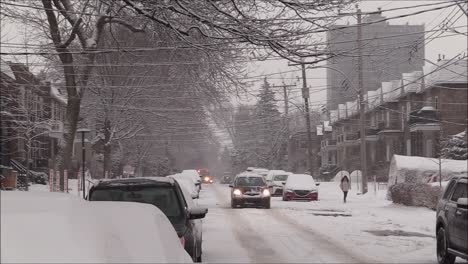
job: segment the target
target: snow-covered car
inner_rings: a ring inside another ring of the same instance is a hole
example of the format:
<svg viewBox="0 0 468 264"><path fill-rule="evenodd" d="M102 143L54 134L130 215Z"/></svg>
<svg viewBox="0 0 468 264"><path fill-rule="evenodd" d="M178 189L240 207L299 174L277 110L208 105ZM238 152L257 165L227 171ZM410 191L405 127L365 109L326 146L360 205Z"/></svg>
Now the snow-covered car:
<svg viewBox="0 0 468 264"><path fill-rule="evenodd" d="M198 219L204 218L208 210L207 208L195 207L189 208L184 197L183 191L177 181L169 177L146 177L142 178L119 179L111 180L102 180L91 188L89 192L89 201L121 201L151 204L158 208L168 217L176 231L181 242L194 261L201 260L201 230L197 230L198 226L194 223Z"/></svg>
<svg viewBox="0 0 468 264"><path fill-rule="evenodd" d="M243 206L252 204L261 206L268 209L270 208L270 204L271 198L270 192L265 180L262 176L255 173L250 173L242 173L236 176L233 183L228 186L231 188L231 207L235 208L238 206L243 207Z"/></svg>
<svg viewBox="0 0 468 264"><path fill-rule="evenodd" d="M174 174L176 175L169 175L168 177L174 178L179 184L182 188L185 188L190 195L192 199L198 199L199 197L199 195L198 188L194 185L192 180L179 174Z"/></svg>
<svg viewBox="0 0 468 264"><path fill-rule="evenodd" d="M123 263L191 263L192 260L181 244L173 227L163 212L151 205L146 204L121 202L121 203L96 202L90 203L73 195L55 192L2 192L1 207L1 250L0 263L7 263Z"/></svg>
<svg viewBox="0 0 468 264"><path fill-rule="evenodd" d="M283 197L283 201L298 200L307 200L311 201L314 200L318 200L318 189L319 183L316 183L311 175L303 174L290 174L287 179L284 185Z"/></svg>
<svg viewBox="0 0 468 264"><path fill-rule="evenodd" d="M452 264L455 262L455 258L458 257L468 260L468 176L465 175L452 178L448 184L437 206L436 232L437 242L437 259L440 264Z"/></svg>
<svg viewBox="0 0 468 264"><path fill-rule="evenodd" d="M183 177L187 177L187 178L192 180L193 184L197 187L198 192L200 192L201 188L201 180L200 175L197 170L184 170L180 173Z"/></svg>
<svg viewBox="0 0 468 264"><path fill-rule="evenodd" d="M288 176L292 173L281 170L270 170L267 175L266 178L267 183L271 190L272 196L282 196L284 184L285 184L288 177Z"/></svg>
<svg viewBox="0 0 468 264"><path fill-rule="evenodd" d="M268 169L262 168L254 168L250 171L253 173L255 173L261 175L266 181L266 177L269 171Z"/></svg>

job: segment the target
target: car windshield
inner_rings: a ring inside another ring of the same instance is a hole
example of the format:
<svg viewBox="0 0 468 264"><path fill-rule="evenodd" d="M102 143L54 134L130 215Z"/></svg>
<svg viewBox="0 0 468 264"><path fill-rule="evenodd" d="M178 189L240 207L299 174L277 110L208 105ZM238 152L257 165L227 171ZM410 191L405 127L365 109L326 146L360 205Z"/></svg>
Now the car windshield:
<svg viewBox="0 0 468 264"><path fill-rule="evenodd" d="M265 185L263 178L259 177L239 177L236 181L236 185L239 186L261 186Z"/></svg>
<svg viewBox="0 0 468 264"><path fill-rule="evenodd" d="M288 177L288 175L275 175L273 179L275 181L286 181Z"/></svg>
<svg viewBox="0 0 468 264"><path fill-rule="evenodd" d="M146 203L157 206L164 214L170 218L178 218L182 216L182 211L180 203L173 187L136 187L132 186L132 188L110 188L96 189L90 193L90 201L122 201Z"/></svg>

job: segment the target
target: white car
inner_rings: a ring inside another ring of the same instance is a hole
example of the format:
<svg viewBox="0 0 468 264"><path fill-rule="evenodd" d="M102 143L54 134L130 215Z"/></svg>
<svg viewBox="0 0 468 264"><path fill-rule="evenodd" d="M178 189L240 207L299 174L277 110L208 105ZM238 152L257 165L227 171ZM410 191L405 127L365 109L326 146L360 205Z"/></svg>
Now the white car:
<svg viewBox="0 0 468 264"><path fill-rule="evenodd" d="M268 169L260 168L252 168L248 167L251 169L250 172L255 173L262 176L266 181L266 177L269 171Z"/></svg>
<svg viewBox="0 0 468 264"><path fill-rule="evenodd" d="M283 188L289 175L293 173L282 170L270 170L267 175L266 178L267 183L271 189L272 196L282 196L283 192Z"/></svg>
<svg viewBox="0 0 468 264"><path fill-rule="evenodd" d="M1 263L67 263L71 261L78 263L189 263L193 262L185 250L178 237L174 228L164 213L153 205L140 203L120 202L116 203L108 202L95 202L91 203L69 194L51 192L2 192L1 207L1 241L9 241L1 244Z"/></svg>
<svg viewBox="0 0 468 264"><path fill-rule="evenodd" d="M286 182L284 186L283 196L283 201L298 200L306 200L310 201L314 200L318 200L318 189L319 183L316 183L311 175L303 174L292 174L288 176L288 177Z"/></svg>
<svg viewBox="0 0 468 264"><path fill-rule="evenodd" d="M170 177L177 181L181 187L185 189L190 195L191 198L194 199L198 199L199 197L199 192L197 187L193 184L193 180L192 180L187 177L185 177L180 174L174 174L176 175L171 175L167 176Z"/></svg>
<svg viewBox="0 0 468 264"><path fill-rule="evenodd" d="M199 174L196 169L195 171L194 169L192 170L183 170L180 174L184 177L186 177L192 180L193 183L196 187L198 192L200 192L201 188L201 179Z"/></svg>

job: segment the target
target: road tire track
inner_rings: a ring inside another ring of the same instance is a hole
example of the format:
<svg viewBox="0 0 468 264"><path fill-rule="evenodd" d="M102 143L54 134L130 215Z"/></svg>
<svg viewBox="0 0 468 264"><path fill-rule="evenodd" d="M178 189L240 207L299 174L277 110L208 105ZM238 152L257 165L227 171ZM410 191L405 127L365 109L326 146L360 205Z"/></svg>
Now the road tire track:
<svg viewBox="0 0 468 264"><path fill-rule="evenodd" d="M213 189L220 205L224 205L220 209L226 212L227 218L230 223L226 226L231 226L238 242L246 251L250 260L255 263L286 263L287 261L283 260L268 244L263 237L256 232L252 227L241 215L241 209L234 209L230 208L230 202L224 193L215 185L212 185ZM229 204L229 210L227 208Z"/></svg>
<svg viewBox="0 0 468 264"><path fill-rule="evenodd" d="M319 245L320 249L328 252L332 255L339 257L341 259L345 260L345 263L376 263L376 260L373 260L366 256L362 254L355 252L351 250L347 247L343 245L343 242L339 241L332 237L325 235L318 231L313 230L310 226L306 226L299 223L293 219L289 217L283 213L278 208L274 208L271 210L272 218L284 224L297 231L297 234L301 236L304 240L309 241L315 245Z"/></svg>

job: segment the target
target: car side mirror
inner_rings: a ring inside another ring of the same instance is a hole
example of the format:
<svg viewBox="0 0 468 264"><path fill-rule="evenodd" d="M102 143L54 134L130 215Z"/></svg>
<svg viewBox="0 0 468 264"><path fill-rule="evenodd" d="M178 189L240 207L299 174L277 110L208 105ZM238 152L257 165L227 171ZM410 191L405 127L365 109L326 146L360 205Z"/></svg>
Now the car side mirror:
<svg viewBox="0 0 468 264"><path fill-rule="evenodd" d="M316 183L316 186L319 186L320 184L321 183Z"/></svg>
<svg viewBox="0 0 468 264"><path fill-rule="evenodd" d="M459 198L457 201L457 208L468 209L468 198Z"/></svg>
<svg viewBox="0 0 468 264"><path fill-rule="evenodd" d="M192 194L191 197L193 199L198 199L199 197L199 195L197 194Z"/></svg>
<svg viewBox="0 0 468 264"><path fill-rule="evenodd" d="M201 219L205 217L208 211L208 208L199 207L195 207L188 210L189 218L191 220L197 219Z"/></svg>
<svg viewBox="0 0 468 264"><path fill-rule="evenodd" d="M286 182L282 182L282 185L286 185Z"/></svg>

